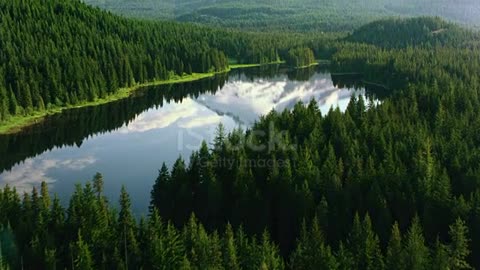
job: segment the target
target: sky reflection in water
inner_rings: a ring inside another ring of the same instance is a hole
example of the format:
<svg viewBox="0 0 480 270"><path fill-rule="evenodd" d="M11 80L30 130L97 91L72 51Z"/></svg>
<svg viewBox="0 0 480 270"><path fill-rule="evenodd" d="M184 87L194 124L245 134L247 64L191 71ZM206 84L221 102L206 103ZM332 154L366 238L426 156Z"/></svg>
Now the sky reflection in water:
<svg viewBox="0 0 480 270"><path fill-rule="evenodd" d="M81 183L90 178L98 171L104 175L106 196L116 203L121 186L125 185L132 198L133 210L137 213L146 213L150 191L162 162L166 162L169 167L181 154L187 161L191 151L198 148L202 140L212 141L216 127L222 122L228 131L240 126L244 129L250 126L261 116L272 110L281 111L292 108L299 101L307 103L312 99L316 100L322 113L326 114L331 107L339 107L342 111L346 108L352 94L363 95L364 91L355 91L334 87L330 74L316 72L306 81L290 80L286 74L279 74L271 78L256 78L252 79L241 73L231 77L216 94L202 93L197 98L187 97L177 102L165 102L161 107L148 109L139 114L130 122L113 131L94 135L84 139L80 146L55 147L39 155L25 160L0 174L0 187L8 184L15 187L22 192L31 190L32 186L37 186L43 181L49 183L51 191L56 193L66 203L74 188L74 183Z"/></svg>

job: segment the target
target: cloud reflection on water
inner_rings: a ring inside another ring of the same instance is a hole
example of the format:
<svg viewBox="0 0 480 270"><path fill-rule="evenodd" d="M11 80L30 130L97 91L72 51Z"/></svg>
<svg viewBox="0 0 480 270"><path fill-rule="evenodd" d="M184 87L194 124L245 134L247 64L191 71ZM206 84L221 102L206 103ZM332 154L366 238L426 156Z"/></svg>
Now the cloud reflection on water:
<svg viewBox="0 0 480 270"><path fill-rule="evenodd" d="M328 74L316 74L308 81L292 81L285 78L280 78L269 80L258 79L253 81L235 80L229 82L219 91L214 94L203 94L195 100L188 98L179 103L167 103L160 109L152 109L143 113L130 123L119 130L121 134L134 133L140 133L169 127L175 125L180 128L186 129L210 127L221 122L223 116L227 115L240 125L251 125L262 115L266 114L273 109L280 111L292 109L299 101L306 103L313 99L317 101L320 109L324 114L332 107L340 107L343 111L348 103L352 94L351 90L335 88Z"/></svg>
<svg viewBox="0 0 480 270"><path fill-rule="evenodd" d="M158 129L161 129L176 125L181 128L200 128L209 125L216 125L221 122L222 117L190 98L186 98L181 103L173 104L167 104L159 110L156 109L150 110L142 114L126 126L122 127L119 132L124 134L131 133L140 133Z"/></svg>
<svg viewBox="0 0 480 270"><path fill-rule="evenodd" d="M329 74L316 73L307 81L294 81L283 74L266 79L259 78L249 79L243 76L236 78L232 77L220 90L212 94L200 94L198 98L182 97L180 102L165 99L162 106L149 109L141 113L127 125L108 133L95 136L84 141L81 146L54 149L15 166L11 171L0 174L0 187L6 184L17 187L20 192L29 191L33 186L37 186L43 181L52 184L59 180L71 183L78 181L78 175L85 177L85 171L91 173L90 169L104 173L114 179L123 179L122 185L127 183L129 190L137 190L139 194L145 194L151 187L151 182L160 164L165 161L172 163L180 154L187 158L191 151L199 148L202 140L213 141L216 126L221 122L225 125L227 130L240 126L245 130L260 117L273 109L280 111L292 109L299 100L307 104L312 99L316 100L320 109L325 114L332 106L344 111L352 95L364 95L364 91L353 92L347 89L340 89L334 86ZM55 188L66 189L57 183ZM148 199L141 202L148 205ZM86 168L95 163L95 167ZM140 178L143 184L138 183Z"/></svg>
<svg viewBox="0 0 480 270"><path fill-rule="evenodd" d="M293 108L297 102L309 103L312 99L317 101L320 109L324 114L332 107L340 107L343 111L348 103L352 94L350 90L336 88L326 74L317 74L307 82L299 81L282 80L270 81L259 80L247 82L242 80L228 83L215 95L201 95L197 101L220 114L233 115L242 123L252 124L257 120L259 116L267 114L270 110L274 109L278 111L289 110Z"/></svg>
<svg viewBox="0 0 480 270"><path fill-rule="evenodd" d="M24 162L13 167L10 171L0 174L0 186L4 186L8 184L9 186L14 187L21 193L30 191L34 186L38 186L42 182L46 182L48 185L53 183L57 180L48 176L48 171L52 169L60 168L75 171L79 171L96 162L96 160L92 155L77 159L66 159L66 160L42 158L34 158L25 160Z"/></svg>

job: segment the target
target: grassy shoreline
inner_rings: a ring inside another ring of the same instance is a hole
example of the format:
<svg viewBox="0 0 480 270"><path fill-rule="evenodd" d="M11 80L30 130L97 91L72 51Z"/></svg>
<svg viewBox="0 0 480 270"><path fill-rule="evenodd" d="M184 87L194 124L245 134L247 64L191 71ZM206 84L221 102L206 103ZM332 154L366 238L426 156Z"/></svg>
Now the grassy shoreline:
<svg viewBox="0 0 480 270"><path fill-rule="evenodd" d="M294 67L294 69L302 69L314 66L317 66L321 64L318 62L313 62L315 63L310 63L312 64L302 66Z"/></svg>
<svg viewBox="0 0 480 270"><path fill-rule="evenodd" d="M248 68L254 67L258 67L266 65L283 64L286 62L284 61L275 61L277 62L272 62L264 64L230 64L229 67L231 69Z"/></svg>
<svg viewBox="0 0 480 270"><path fill-rule="evenodd" d="M10 117L7 121L0 123L0 135L5 134L10 134L18 132L26 127L42 121L47 116L60 113L65 110L92 106L96 106L109 103L115 101L129 97L134 92L144 87L171 84L190 82L212 77L218 74L226 73L233 69L243 68L258 67L263 65L278 64L284 63L282 61L263 64L231 64L227 70L219 72L201 73L194 73L189 75L179 76L178 75L168 80L161 80L153 81L128 87L121 88L115 93L104 98L100 98L92 101L83 102L79 104L56 107L43 111L35 112L28 115L19 115Z"/></svg>

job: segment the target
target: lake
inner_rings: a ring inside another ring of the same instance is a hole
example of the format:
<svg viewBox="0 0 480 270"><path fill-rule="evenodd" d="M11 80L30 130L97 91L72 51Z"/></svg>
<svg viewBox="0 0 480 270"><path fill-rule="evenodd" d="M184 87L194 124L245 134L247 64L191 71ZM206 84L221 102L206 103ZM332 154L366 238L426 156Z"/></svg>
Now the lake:
<svg viewBox="0 0 480 270"><path fill-rule="evenodd" d="M197 149L203 140L211 142L218 124L222 122L227 131L237 127L248 128L260 117L273 109L278 111L289 110L299 101L306 102L315 99L324 115L333 107L346 108L352 95L365 95L365 88L355 76L332 76L326 68L318 67L300 70L289 70L280 66L237 70L199 81L180 84L149 87L139 90L131 97L104 105L68 110L61 114L50 116L43 121L16 134L0 135L0 186L15 186L20 192L29 191L43 181L48 182L51 193L56 193L66 205L76 183L83 183L92 178L96 172L101 172L105 180L105 194L110 201L117 202L121 187L125 185L132 199L132 208L135 213L146 213L150 198L150 190L164 161L169 167L181 155L187 160L193 150Z"/></svg>

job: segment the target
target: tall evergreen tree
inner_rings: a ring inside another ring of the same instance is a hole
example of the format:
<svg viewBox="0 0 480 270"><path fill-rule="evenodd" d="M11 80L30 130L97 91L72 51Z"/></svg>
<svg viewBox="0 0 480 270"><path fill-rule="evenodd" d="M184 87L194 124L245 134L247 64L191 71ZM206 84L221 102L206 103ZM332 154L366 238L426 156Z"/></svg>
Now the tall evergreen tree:
<svg viewBox="0 0 480 270"><path fill-rule="evenodd" d="M229 225L228 223L225 231L223 247L224 261L223 265L224 265L226 269L238 270L240 267L239 262L238 264L237 254L234 235L233 230L230 224Z"/></svg>
<svg viewBox="0 0 480 270"><path fill-rule="evenodd" d="M128 194L124 186L122 186L119 203L120 205L120 209L118 217L117 227L118 243L118 248L123 251L123 261L127 267L125 268L136 268L138 264L137 260L140 256L140 252L138 244L136 237L136 224L135 220L131 211L131 202Z"/></svg>
<svg viewBox="0 0 480 270"><path fill-rule="evenodd" d="M401 233L397 221L392 225L391 234L387 249L385 264L386 269L396 270L400 270L405 269L404 262L403 250Z"/></svg>
<svg viewBox="0 0 480 270"><path fill-rule="evenodd" d="M92 256L89 247L83 240L80 231L78 234L78 240L76 241L74 249L75 255L74 265L75 269L84 270L94 270L93 265Z"/></svg>
<svg viewBox="0 0 480 270"><path fill-rule="evenodd" d="M407 233L405 241L405 245L404 260L406 264L406 269L419 270L428 269L430 264L430 260L429 251L425 244L425 240L423 236L422 230L418 216L413 219L413 220L411 225Z"/></svg>
<svg viewBox="0 0 480 270"><path fill-rule="evenodd" d="M469 247L468 230L463 220L457 219L454 224L450 226L449 233L451 239L451 243L449 248L450 262L450 269L472 269L467 260L470 253Z"/></svg>

